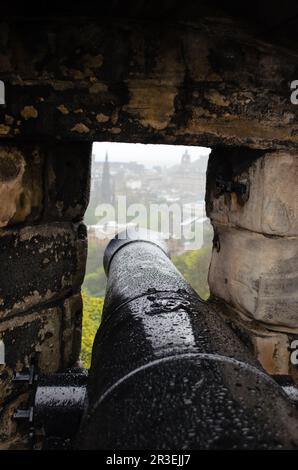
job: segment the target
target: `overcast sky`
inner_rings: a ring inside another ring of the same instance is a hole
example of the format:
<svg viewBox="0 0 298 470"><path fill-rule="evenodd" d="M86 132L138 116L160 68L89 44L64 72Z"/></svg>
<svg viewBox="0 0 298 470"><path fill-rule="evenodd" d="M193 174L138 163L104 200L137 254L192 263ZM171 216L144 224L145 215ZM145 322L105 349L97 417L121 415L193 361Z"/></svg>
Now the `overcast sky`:
<svg viewBox="0 0 298 470"><path fill-rule="evenodd" d="M129 144L125 143L97 142L93 144L93 152L95 155L96 161L104 161L106 152L107 152L109 157L109 161L114 162L128 162L132 161L144 164L146 166L151 167L155 165L167 166L171 166L180 162L183 153L188 150L192 162L201 156L207 158L210 152L209 148L202 147L173 145Z"/></svg>

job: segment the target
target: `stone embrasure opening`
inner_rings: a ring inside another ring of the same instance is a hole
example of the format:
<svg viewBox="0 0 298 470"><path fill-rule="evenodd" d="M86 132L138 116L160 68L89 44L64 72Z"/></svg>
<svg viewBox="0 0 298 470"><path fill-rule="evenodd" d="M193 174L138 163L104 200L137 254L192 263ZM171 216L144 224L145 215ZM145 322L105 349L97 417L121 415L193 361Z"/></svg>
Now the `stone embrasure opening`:
<svg viewBox="0 0 298 470"><path fill-rule="evenodd" d="M201 297L208 298L209 292L207 279L212 247L213 230L205 212L206 170L210 149L202 147L188 146L128 144L107 142L98 142L93 145L90 200L84 219L88 229L88 253L85 279L83 286L84 309L82 347L81 355L84 366L89 367L90 363L93 340L100 322L105 292L106 278L103 267L103 254L109 240L117 233L135 226L136 230L143 228L159 231L167 241L173 262Z"/></svg>

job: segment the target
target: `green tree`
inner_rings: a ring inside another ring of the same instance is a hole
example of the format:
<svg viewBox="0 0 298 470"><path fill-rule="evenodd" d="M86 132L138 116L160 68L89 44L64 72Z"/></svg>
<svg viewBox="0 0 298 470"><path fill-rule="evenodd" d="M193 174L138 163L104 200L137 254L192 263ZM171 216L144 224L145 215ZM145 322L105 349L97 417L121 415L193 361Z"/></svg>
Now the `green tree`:
<svg viewBox="0 0 298 470"><path fill-rule="evenodd" d="M193 288L199 295L202 298L206 300L209 297L208 274L212 248L209 244L197 250L187 251L182 254L178 256L175 256L171 259L177 268Z"/></svg>
<svg viewBox="0 0 298 470"><path fill-rule="evenodd" d="M100 324L104 299L103 297L93 297L89 295L85 289L82 293L83 301L83 315L82 336L81 357L84 367L89 368L91 362L92 348L95 336Z"/></svg>
<svg viewBox="0 0 298 470"><path fill-rule="evenodd" d="M97 243L92 240L89 240L88 247L88 253L86 269L86 273L84 281L83 288L88 291L89 295L98 296L102 296L105 294L106 282L106 278L103 267L103 248L97 245Z"/></svg>
<svg viewBox="0 0 298 470"><path fill-rule="evenodd" d="M95 272L91 272L87 274L86 274L83 287L86 289L89 294L89 295L96 296L103 296L105 293L106 281L106 277L104 271L102 267L99 267Z"/></svg>

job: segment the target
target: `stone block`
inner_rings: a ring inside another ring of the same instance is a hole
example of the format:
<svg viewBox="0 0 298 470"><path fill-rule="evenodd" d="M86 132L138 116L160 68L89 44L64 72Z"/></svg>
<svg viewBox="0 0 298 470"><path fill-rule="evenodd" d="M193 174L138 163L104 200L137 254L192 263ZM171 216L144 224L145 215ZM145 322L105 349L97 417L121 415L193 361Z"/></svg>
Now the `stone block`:
<svg viewBox="0 0 298 470"><path fill-rule="evenodd" d="M63 304L63 334L62 338L63 344L63 368L69 367L75 364L75 363L79 358L81 345L82 327L82 320L83 306L81 294L77 294L65 300Z"/></svg>
<svg viewBox="0 0 298 470"><path fill-rule="evenodd" d="M78 221L82 220L88 205L89 201L91 170L91 155L92 143L72 142L70 143L58 143L47 146L47 160L45 180L46 184L45 210L44 214L45 220L63 220Z"/></svg>
<svg viewBox="0 0 298 470"><path fill-rule="evenodd" d="M270 235L285 236L298 236L298 153L282 152L263 152L244 149L237 149L229 150L225 149L212 151L207 174L207 185L206 202L207 212L213 224L223 224L242 228L253 231ZM248 191L248 198L240 196L234 192L218 191L216 183L219 179L230 182L246 184Z"/></svg>
<svg viewBox="0 0 298 470"><path fill-rule="evenodd" d="M13 396L17 396L21 390L26 390L26 384L14 384L12 380L15 372L20 372L30 365L33 361L41 373L53 373L60 369L62 363L61 350L62 320L62 309L58 307L51 307L22 316L11 318L0 323L0 336L4 343L5 347L5 365L1 365L0 376L0 403L4 403Z"/></svg>
<svg viewBox="0 0 298 470"><path fill-rule="evenodd" d="M291 375L297 384L297 367L292 364L291 353L293 349L291 346L292 341L297 341L298 335L292 333L290 327L288 331L280 332L280 327L275 327L272 325L265 325L251 318L241 316L238 311L222 301L215 301L211 299L210 301L213 309L222 320L227 323L241 340L245 346L249 348L264 369L271 375Z"/></svg>
<svg viewBox="0 0 298 470"><path fill-rule="evenodd" d="M294 237L289 238L275 237L270 237L248 231L217 225L216 230L216 244L213 249L209 275L209 285L212 294L228 303L242 314L265 324L278 326L281 331L285 328L298 329L298 295L297 291L298 279L298 239Z"/></svg>
<svg viewBox="0 0 298 470"><path fill-rule="evenodd" d="M18 449L22 448L25 450L29 443L28 440L28 432L26 433L25 427L26 427L25 423L21 424L16 422L13 418L13 414L16 408L26 408L28 403L28 393L23 393L18 397L13 400L0 410L0 450L5 450ZM27 433L27 439L25 438Z"/></svg>
<svg viewBox="0 0 298 470"><path fill-rule="evenodd" d="M288 338L286 334L272 333L265 335L252 335L252 341L254 346L255 354L260 363L267 372L271 375L289 375L289 360L290 362L289 343Z"/></svg>
<svg viewBox="0 0 298 470"><path fill-rule="evenodd" d="M30 222L38 220L42 211L43 203L43 177L42 175L44 158L39 146L27 144L16 146L6 145L0 145L0 227L4 227L25 221Z"/></svg>
<svg viewBox="0 0 298 470"><path fill-rule="evenodd" d="M56 299L61 299L73 292L79 291L84 276L85 268L87 247L86 230L82 224L78 226L69 223L56 223L43 225L30 226L17 230L1 230L0 235L0 264L1 268L0 279L0 319L20 313Z"/></svg>

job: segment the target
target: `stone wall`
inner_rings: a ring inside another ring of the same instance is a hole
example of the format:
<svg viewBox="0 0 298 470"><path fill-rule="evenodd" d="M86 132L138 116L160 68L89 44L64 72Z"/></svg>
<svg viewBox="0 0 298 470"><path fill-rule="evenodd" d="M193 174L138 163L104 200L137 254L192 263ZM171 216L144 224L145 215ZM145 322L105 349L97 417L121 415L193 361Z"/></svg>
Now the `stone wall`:
<svg viewBox="0 0 298 470"><path fill-rule="evenodd" d="M0 139L57 139L77 141L108 141L197 145L211 146L226 145L268 149L298 147L298 106L291 105L291 81L297 78L297 55L290 49L283 49L255 38L254 32L228 19L215 19L212 14L197 21L172 23L107 19L103 18L65 18L57 20L41 18L26 20L19 18L3 19L0 41L0 78L6 87L6 105L0 108Z"/></svg>
<svg viewBox="0 0 298 470"><path fill-rule="evenodd" d="M207 212L214 226L215 237L209 276L210 289L214 297L224 302L229 308L224 309L251 342L260 361L269 372L275 374L288 374L291 368L290 359L290 339L298 335L298 296L297 292L298 278L298 159L297 152L269 151L256 151L239 148L237 149L219 149L212 152L208 166L206 199L207 203Z"/></svg>
<svg viewBox="0 0 298 470"><path fill-rule="evenodd" d="M87 248L86 228L82 222L89 198L91 143L74 143L41 144L20 143L16 144L3 143L0 147L0 336L5 346L5 365L0 366L0 442L16 441L16 423L11 417L16 406L26 406L28 386L14 383L13 378L15 373L34 363L40 372L51 373L64 369L75 364L79 357L81 337L82 303L80 291L84 276Z"/></svg>

